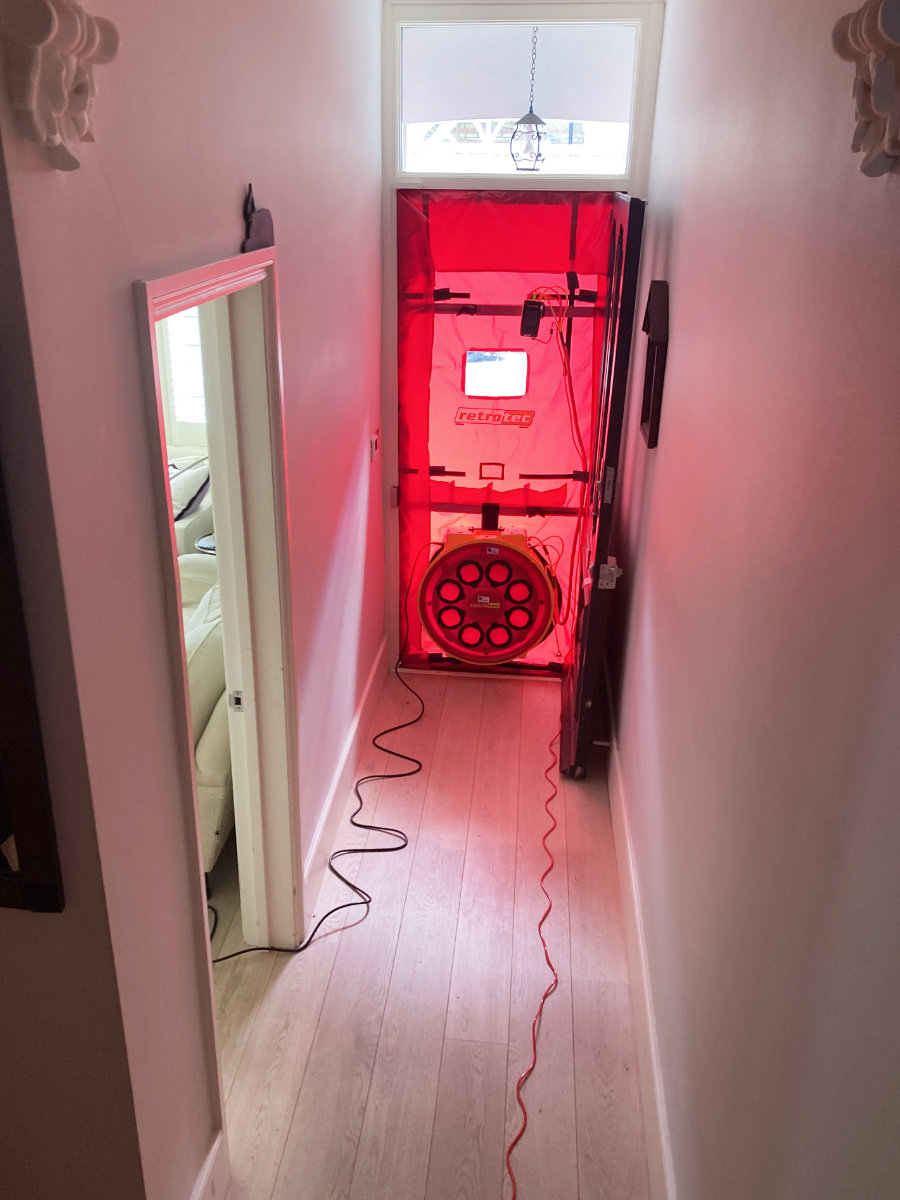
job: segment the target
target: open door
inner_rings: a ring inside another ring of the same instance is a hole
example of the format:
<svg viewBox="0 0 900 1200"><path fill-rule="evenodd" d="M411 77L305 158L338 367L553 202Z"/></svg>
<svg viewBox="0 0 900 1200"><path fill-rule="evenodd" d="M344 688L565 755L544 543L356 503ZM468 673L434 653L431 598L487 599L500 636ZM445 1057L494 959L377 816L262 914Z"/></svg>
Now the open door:
<svg viewBox="0 0 900 1200"><path fill-rule="evenodd" d="M608 632L612 596L619 570L609 554L615 498L618 485L619 460L634 320L645 202L638 199L618 195L614 202L609 253L609 301L600 380L599 415L595 427L590 476L591 520L590 533L583 546L582 587L577 603L571 654L563 672L560 770L579 778L585 773L591 742L608 743L610 739L610 718L602 681L602 654Z"/></svg>

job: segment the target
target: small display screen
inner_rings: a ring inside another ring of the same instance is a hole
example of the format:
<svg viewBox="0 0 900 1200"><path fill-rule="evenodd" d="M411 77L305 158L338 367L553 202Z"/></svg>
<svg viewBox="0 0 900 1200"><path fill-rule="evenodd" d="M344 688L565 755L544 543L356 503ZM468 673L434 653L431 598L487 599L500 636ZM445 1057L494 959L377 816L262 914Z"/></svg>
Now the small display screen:
<svg viewBox="0 0 900 1200"><path fill-rule="evenodd" d="M529 357L527 351L489 350L473 349L466 352L463 377L463 390L466 396L481 398L503 398L522 397L527 393Z"/></svg>

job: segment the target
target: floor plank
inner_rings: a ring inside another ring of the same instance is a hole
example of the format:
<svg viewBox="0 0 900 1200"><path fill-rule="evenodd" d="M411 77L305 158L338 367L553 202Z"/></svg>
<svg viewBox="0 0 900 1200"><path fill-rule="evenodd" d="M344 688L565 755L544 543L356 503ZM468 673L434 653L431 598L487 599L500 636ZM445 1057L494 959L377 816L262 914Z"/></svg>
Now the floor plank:
<svg viewBox="0 0 900 1200"><path fill-rule="evenodd" d="M217 1017L223 1086L228 1099L259 1007L273 976L278 956L260 952L241 956L215 965ZM238 897L233 893L237 883L237 860L235 851L232 865L227 859L217 877L216 894L226 911L232 911L232 918L222 935L213 957L218 958L249 947L243 939ZM398 681L390 676L382 692L368 737L407 718L417 709L414 701ZM347 889L329 873L307 926L313 928L319 915L348 897ZM384 770L390 755L374 747L369 740L362 754L356 777ZM340 846L365 846L368 835L345 821L342 826ZM341 872L354 880L359 864L357 857L347 857L340 861ZM365 785L366 803L374 809L380 793L380 782ZM357 802L352 790L347 796L345 816L352 812ZM393 733L383 743L388 746L401 734ZM231 843L222 853L230 855L234 847Z"/></svg>
<svg viewBox="0 0 900 1200"><path fill-rule="evenodd" d="M627 982L627 960L617 866L605 781L593 779L576 781L563 777L563 791L567 823L568 881L571 926L572 970L583 978L601 981Z"/></svg>
<svg viewBox="0 0 900 1200"><path fill-rule="evenodd" d="M215 966L217 1027L223 1090L227 1101L230 1095L259 1006L270 983L277 955L261 952L241 956ZM228 939L223 950L230 952Z"/></svg>
<svg viewBox="0 0 900 1200"><path fill-rule="evenodd" d="M554 905L542 929L560 981L557 990L547 999L539 1033L537 1067L523 1087L523 1099L528 1111L528 1128L513 1152L512 1161L521 1196L552 1200L569 1200L578 1194L572 1004L569 938L565 806L562 792L549 805L558 825L547 841L556 863L545 884ZM522 1115L515 1098L515 1084L532 1059L532 1024L540 999L552 976L546 964L537 926L547 904L539 879L550 862L541 841L552 824L544 805L553 788L543 774L553 760L549 745L559 727L559 688L553 683L538 683L526 689L523 698L523 729L530 733L523 741L519 767L519 801L514 932L507 1090L506 1145L521 1127ZM504 1196L511 1196L511 1181L504 1175Z"/></svg>
<svg viewBox="0 0 900 1200"><path fill-rule="evenodd" d="M446 1037L486 1042L507 1042L515 883L515 847L518 794L518 760L521 742L522 684L518 681L492 680L485 682L481 725L476 763L446 1031Z"/></svg>
<svg viewBox="0 0 900 1200"><path fill-rule="evenodd" d="M375 899L363 924L342 934L288 1134L287 1143L272 1195L281 1200L325 1200L330 1197L345 1197L349 1193L367 1100L411 867L410 853L366 855L360 865L358 881ZM429 683L434 693L421 723L406 731L402 748L424 760L422 773L393 783L380 793L371 821L405 829L415 841L430 772L442 705L436 702L440 681ZM381 835L371 835L369 845L385 841Z"/></svg>
<svg viewBox="0 0 900 1200"><path fill-rule="evenodd" d="M503 1152L503 1113L505 1096L506 1044L447 1040L444 1048L425 1200L491 1200L500 1195Z"/></svg>
<svg viewBox="0 0 900 1200"><path fill-rule="evenodd" d="M445 707L433 754L433 766L425 799L406 902L351 1190L351 1200L421 1200L425 1190L464 859L464 838L474 773L482 686L478 683Z"/></svg>
<svg viewBox="0 0 900 1200"><path fill-rule="evenodd" d="M272 1193L287 1134L337 950L339 930L349 918L336 914L306 951L295 960L273 955L276 960L266 995L253 1015L252 1032L242 1047L242 1086L230 1093L227 1109L232 1175L243 1194L268 1198ZM389 678L380 698L356 770L357 778L386 769L390 755L371 744L372 735L407 718L416 709L407 693L393 678ZM336 877L328 872L307 923L309 931L329 909L353 897ZM352 791L347 795L339 845L364 847L368 834L351 826L346 819L356 806L356 798ZM348 878L355 878L360 861L354 855L340 860L339 867ZM373 782L364 788L367 804L377 803L381 785ZM229 965L222 964L216 990L227 994L232 989L221 974ZM389 745L399 734L390 735L384 744Z"/></svg>
<svg viewBox="0 0 900 1200"><path fill-rule="evenodd" d="M350 1195L351 1200L422 1200L427 1174L452 961L456 911L463 864L462 852L428 845L416 859L385 1010Z"/></svg>
<svg viewBox="0 0 900 1200"><path fill-rule="evenodd" d="M576 1074L575 1079L579 1196L606 1200L649 1200L649 1184L626 962L620 892L608 804L604 787L566 779L563 783L567 821L573 1017Z"/></svg>

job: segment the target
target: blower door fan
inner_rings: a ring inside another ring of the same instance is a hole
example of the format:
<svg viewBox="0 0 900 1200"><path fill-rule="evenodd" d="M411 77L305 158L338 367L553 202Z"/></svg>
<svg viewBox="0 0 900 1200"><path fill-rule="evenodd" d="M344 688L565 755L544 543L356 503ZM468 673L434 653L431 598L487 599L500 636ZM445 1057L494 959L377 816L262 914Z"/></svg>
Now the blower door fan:
<svg viewBox="0 0 900 1200"><path fill-rule="evenodd" d="M552 629L557 583L548 565L528 544L525 535L479 530L470 534L449 534L440 550L429 562L418 591L418 605L422 624L435 643L447 654L466 663L478 665L505 663L521 657L545 638Z"/></svg>

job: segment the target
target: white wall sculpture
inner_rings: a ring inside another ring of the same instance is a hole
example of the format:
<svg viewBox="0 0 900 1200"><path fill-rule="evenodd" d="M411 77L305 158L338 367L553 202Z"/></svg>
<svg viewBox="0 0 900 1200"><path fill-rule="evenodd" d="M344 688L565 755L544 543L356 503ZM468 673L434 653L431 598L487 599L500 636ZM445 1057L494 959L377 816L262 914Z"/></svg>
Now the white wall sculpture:
<svg viewBox="0 0 900 1200"><path fill-rule="evenodd" d="M852 140L852 150L864 154L860 170L868 176L879 176L891 171L900 172L900 0L867 0L860 9L840 18L835 25L832 36L834 51L844 60L853 63L856 69L853 88L857 123Z"/></svg>
<svg viewBox="0 0 900 1200"><path fill-rule="evenodd" d="M42 146L52 167L69 172L80 165L71 148L79 142L92 142L91 109L96 88L93 76L94 64L109 62L118 52L119 38L115 26L106 18L94 18L73 0L0 0L0 26L6 53L9 98L18 118L22 135Z"/></svg>

